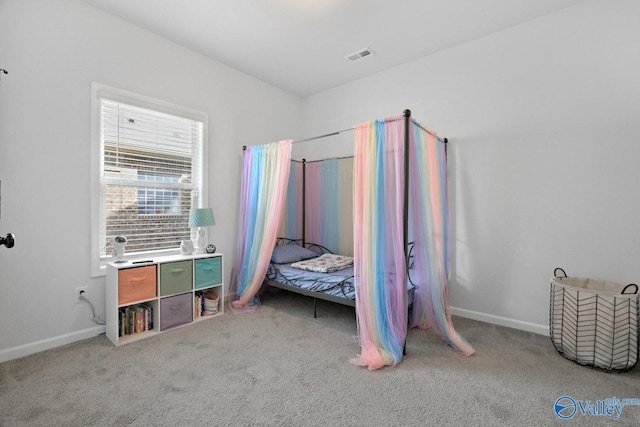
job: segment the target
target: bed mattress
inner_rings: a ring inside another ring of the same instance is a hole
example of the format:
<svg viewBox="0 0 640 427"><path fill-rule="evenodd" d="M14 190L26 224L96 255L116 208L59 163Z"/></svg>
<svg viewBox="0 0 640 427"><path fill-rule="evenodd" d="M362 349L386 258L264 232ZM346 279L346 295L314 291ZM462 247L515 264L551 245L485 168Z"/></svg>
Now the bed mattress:
<svg viewBox="0 0 640 427"><path fill-rule="evenodd" d="M323 273L304 270L292 267L290 264L271 264L268 270L266 279L286 285L290 287L294 287L335 297L351 300L355 300L354 277L354 268L351 267L329 273ZM411 304L413 300L413 292L414 288L412 284L407 283L408 297L408 303Z"/></svg>
<svg viewBox="0 0 640 427"><path fill-rule="evenodd" d="M292 267L288 264L281 264L275 265L271 264L267 274L267 279L288 285L311 291L318 292L338 297L355 300L355 292L353 282L353 277L354 271L353 267L348 268L329 273L314 272Z"/></svg>

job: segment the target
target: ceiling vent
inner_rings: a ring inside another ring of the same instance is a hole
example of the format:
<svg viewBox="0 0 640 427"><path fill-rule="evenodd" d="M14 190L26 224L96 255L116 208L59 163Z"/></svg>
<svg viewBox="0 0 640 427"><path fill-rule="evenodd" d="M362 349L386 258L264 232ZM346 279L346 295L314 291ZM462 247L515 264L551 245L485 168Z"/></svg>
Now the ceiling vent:
<svg viewBox="0 0 640 427"><path fill-rule="evenodd" d="M364 58L372 55L376 53L371 50L372 49L366 48L364 48L357 51L346 56L345 57L348 61L353 62L360 60Z"/></svg>

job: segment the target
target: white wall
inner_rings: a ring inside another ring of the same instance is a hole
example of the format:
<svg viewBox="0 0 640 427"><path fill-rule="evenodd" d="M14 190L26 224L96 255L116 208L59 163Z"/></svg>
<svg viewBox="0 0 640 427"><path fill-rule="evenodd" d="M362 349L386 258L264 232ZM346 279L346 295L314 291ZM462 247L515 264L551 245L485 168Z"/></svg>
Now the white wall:
<svg viewBox="0 0 640 427"><path fill-rule="evenodd" d="M373 119L400 114L406 107L412 110L414 118L449 139L449 169L452 210L452 274L449 291L455 314L544 334L548 334L549 280L556 266L562 267L571 275L608 279L621 283L640 282L640 194L638 190L640 149L640 57L638 53L640 2L632 0L596 0L583 3L548 16L367 78L304 99L304 135L322 134ZM344 136L297 148L300 156L314 158L327 153L331 144L340 155L346 154L349 137Z"/></svg>
<svg viewBox="0 0 640 427"><path fill-rule="evenodd" d="M9 75L2 75L0 90L0 178L2 182L2 216L0 220L0 236L12 231L17 236L14 249L0 248L0 361L6 360L98 334L105 330L90 321L91 311L87 304L74 304L75 287L88 286L88 296L104 319L105 277L91 279L90 271L90 94L93 81L203 111L209 114L208 150L209 202L216 216L216 226L210 228L210 239L225 256L225 275L228 282L235 250L240 182L241 146L300 136L301 100L296 97L132 26L77 0L1 0L0 5L0 68L8 69Z"/></svg>

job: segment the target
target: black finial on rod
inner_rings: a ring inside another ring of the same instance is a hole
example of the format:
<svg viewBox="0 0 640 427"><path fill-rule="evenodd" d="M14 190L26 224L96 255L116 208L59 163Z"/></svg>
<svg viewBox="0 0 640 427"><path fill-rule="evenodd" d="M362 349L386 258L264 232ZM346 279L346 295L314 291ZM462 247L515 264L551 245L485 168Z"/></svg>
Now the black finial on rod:
<svg viewBox="0 0 640 427"><path fill-rule="evenodd" d="M445 137L443 141L444 141L445 145L446 144L448 143L448 138Z"/></svg>
<svg viewBox="0 0 640 427"><path fill-rule="evenodd" d="M8 74L8 71L5 69L0 69L0 73L1 72L6 75Z"/></svg>
<svg viewBox="0 0 640 427"><path fill-rule="evenodd" d="M411 116L411 111L409 109L405 109L403 113L403 115L406 119L407 118Z"/></svg>
<svg viewBox="0 0 640 427"><path fill-rule="evenodd" d="M243 145L242 148L243 151L246 151L247 147L246 145Z"/></svg>

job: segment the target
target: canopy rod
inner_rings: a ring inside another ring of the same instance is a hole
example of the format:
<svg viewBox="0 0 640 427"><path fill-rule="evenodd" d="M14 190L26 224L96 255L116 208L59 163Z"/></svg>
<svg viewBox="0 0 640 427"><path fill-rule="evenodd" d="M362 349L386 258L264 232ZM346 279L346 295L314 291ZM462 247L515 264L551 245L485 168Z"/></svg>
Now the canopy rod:
<svg viewBox="0 0 640 427"><path fill-rule="evenodd" d="M351 128L345 129L325 134L298 140L294 140L290 143L295 144L315 140L331 136L334 136L344 132L351 131L355 130L355 126ZM243 151L245 151L247 147L246 145L242 147Z"/></svg>
<svg viewBox="0 0 640 427"><path fill-rule="evenodd" d="M355 130L355 126L350 128L349 128L329 133L307 138L296 140L294 140L290 143L294 144L311 141L341 134L341 133ZM417 125L423 130L434 135L436 134L429 129L428 129L423 126L418 122L412 119L413 123ZM449 143L447 138L442 138L442 140L445 144ZM245 144L242 148L244 152L247 147ZM405 117L399 117L397 120L403 119ZM409 115L411 114L409 109L405 111L409 111Z"/></svg>
<svg viewBox="0 0 640 427"><path fill-rule="evenodd" d="M330 133L298 140L293 140L292 144L300 143L337 135L341 133L355 130L355 127L349 128ZM422 129L422 130L435 136L437 136L433 131L425 127L421 124L412 118L411 117L411 121ZM441 138L444 143L447 144L449 139L445 138ZM411 113L409 109L404 111L408 111L410 117ZM404 117L396 119L400 120ZM403 115L405 114L403 111Z"/></svg>
<svg viewBox="0 0 640 427"><path fill-rule="evenodd" d="M305 142L323 138L331 136L340 135L338 134L345 132L352 131L356 128L355 127L351 127L351 128L341 130L317 136L302 139L298 140L293 140L292 143L293 144Z"/></svg>
<svg viewBox="0 0 640 427"><path fill-rule="evenodd" d="M327 158L323 159L306 161L307 164L325 161L328 160L335 160L352 159L355 157L353 156L340 156L342 157L337 157ZM300 162L300 161L292 159L292 161Z"/></svg>

